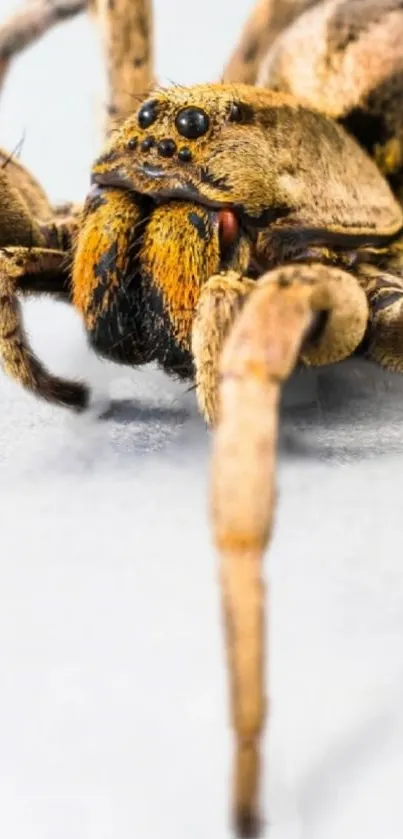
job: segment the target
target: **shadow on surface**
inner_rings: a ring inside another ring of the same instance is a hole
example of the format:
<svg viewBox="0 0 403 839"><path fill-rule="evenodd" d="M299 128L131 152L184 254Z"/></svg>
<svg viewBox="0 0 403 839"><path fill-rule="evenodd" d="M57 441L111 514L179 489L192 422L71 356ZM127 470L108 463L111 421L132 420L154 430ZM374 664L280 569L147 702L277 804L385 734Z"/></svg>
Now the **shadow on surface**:
<svg viewBox="0 0 403 839"><path fill-rule="evenodd" d="M298 371L284 390L280 427L280 452L283 456L311 457L324 461L347 462L403 450L402 429L403 376L386 372L376 365L361 359L352 359L328 368Z"/></svg>
<svg viewBox="0 0 403 839"><path fill-rule="evenodd" d="M174 423L183 423L191 418L191 412L184 407L172 406L158 406L146 403L137 399L113 399L110 404L100 417L100 421L107 421L111 420L117 424L126 424L141 422L146 423L151 422L166 423L171 426Z"/></svg>
<svg viewBox="0 0 403 839"><path fill-rule="evenodd" d="M283 392L280 422L279 456L286 459L303 458L343 463L403 451L402 428L403 376L385 372L376 365L361 359L352 359L337 365L320 369L298 370L286 385ZM204 431L204 424L193 401L189 402L187 393L173 404L161 405L148 400L146 393L144 398L113 400L101 420L125 427L126 447L131 426L133 426L133 448L138 451L142 446L136 424L147 425L180 430L179 434L169 435L166 440L170 448L194 449L204 447L208 436Z"/></svg>

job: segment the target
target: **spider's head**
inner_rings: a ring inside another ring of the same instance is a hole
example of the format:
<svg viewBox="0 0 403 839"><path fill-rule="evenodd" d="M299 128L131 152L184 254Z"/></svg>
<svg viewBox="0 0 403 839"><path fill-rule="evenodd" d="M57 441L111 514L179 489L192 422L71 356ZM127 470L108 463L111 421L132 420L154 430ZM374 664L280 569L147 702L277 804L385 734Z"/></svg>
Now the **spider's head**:
<svg viewBox="0 0 403 839"><path fill-rule="evenodd" d="M157 204L180 199L222 211L229 211L244 227L277 230L326 230L338 234L369 235L394 233L402 223L402 213L376 166L340 126L321 114L303 106L293 98L273 91L242 85L209 84L185 88L157 89L147 101L113 133L103 154L95 163L92 174L93 182L103 187L112 186L146 196Z"/></svg>
<svg viewBox="0 0 403 839"><path fill-rule="evenodd" d="M188 200L208 207L232 209L253 224L264 224L286 210L285 206L279 206L275 192L268 187L267 168L265 159L263 129L258 117L257 92L244 85L216 85L211 84L184 88L176 87L166 90L158 90L142 104L136 114L126 120L114 133L107 148L93 167L93 182L105 186L111 185L131 190L150 197L158 203L174 199Z"/></svg>

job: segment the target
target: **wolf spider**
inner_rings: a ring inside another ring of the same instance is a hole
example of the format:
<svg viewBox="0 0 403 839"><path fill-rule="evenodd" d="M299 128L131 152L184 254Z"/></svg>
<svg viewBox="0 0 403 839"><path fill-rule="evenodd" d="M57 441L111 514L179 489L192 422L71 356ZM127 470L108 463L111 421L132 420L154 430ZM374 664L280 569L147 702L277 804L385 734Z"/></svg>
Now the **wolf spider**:
<svg viewBox="0 0 403 839"><path fill-rule="evenodd" d="M264 595L260 563L272 531L279 396L282 384L298 364L315 366L334 363L358 352L397 372L403 370L403 56L403 8L399 0L259 0L220 83L164 89L153 87L151 3L146 0L91 0L90 7L102 26L109 73L108 138L92 170L92 187L83 208L53 211L37 183L12 157L0 168L0 358L7 373L42 398L80 410L89 402L86 385L52 376L36 358L25 337L18 301L19 295L48 293L72 303L82 315L91 347L101 356L135 366L153 360L174 376L194 378L201 412L213 426L212 515L215 542L220 558L235 741L234 822L239 836L255 836L259 831L259 745L265 717L264 658ZM39 30L25 25L27 12L0 33L0 73L16 50ZM86 3L65 1L76 11ZM140 100L133 113L133 96Z"/></svg>

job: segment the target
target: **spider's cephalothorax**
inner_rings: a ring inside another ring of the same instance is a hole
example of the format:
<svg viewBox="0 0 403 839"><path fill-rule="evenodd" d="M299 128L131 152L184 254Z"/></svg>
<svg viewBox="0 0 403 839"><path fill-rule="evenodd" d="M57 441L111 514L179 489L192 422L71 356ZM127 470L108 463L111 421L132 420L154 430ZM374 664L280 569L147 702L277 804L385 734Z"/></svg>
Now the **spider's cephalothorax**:
<svg viewBox="0 0 403 839"><path fill-rule="evenodd" d="M302 106L289 96L243 85L205 85L188 88L154 92L115 132L92 170L92 190L87 200L77 246L73 275L74 303L83 313L93 347L102 354L127 364L155 360L178 375L190 375L193 369L192 330L201 290L213 275L233 271L254 281L269 269L291 261L320 261L342 268L365 264L384 265L393 257L396 264L403 218L401 207L374 163L342 127L324 115ZM215 409L207 407L215 392L200 384L200 398L210 419ZM320 355L311 350L312 360Z"/></svg>
<svg viewBox="0 0 403 839"><path fill-rule="evenodd" d="M403 8L400 0L260 0L225 71L225 83L164 90L154 86L152 77L150 0L90 0L103 26L110 82L109 137L92 170L92 184L84 208L52 209L37 183L14 161L0 156L0 358L8 373L41 397L80 409L87 403L86 386L62 381L45 371L24 336L17 294L47 292L73 303L82 314L91 346L100 354L126 365L156 361L176 376L195 377L198 400L205 419L216 424L213 451L212 508L214 535L220 558L236 746L234 796L235 825L239 836L255 836L259 829L259 743L265 715L263 589L259 567L272 527L279 390L297 364L330 364L360 351L390 369L403 372ZM27 23L25 38L11 37L4 53L0 36L0 82L3 61L41 29L20 16L13 29ZM43 0L42 30L47 25L49 0ZM76 11L85 1L70 0Z"/></svg>
<svg viewBox="0 0 403 839"><path fill-rule="evenodd" d="M188 89L173 89L157 93L114 133L105 152L93 168L92 179L95 184L130 190L158 201L186 200L211 208L232 208L246 224L259 229L300 227L317 228L337 233L356 232L363 238L372 233L387 235L394 232L401 219L400 211L392 208L390 192L376 167L342 128L318 112L300 105L294 98L266 90L239 85L203 85Z"/></svg>

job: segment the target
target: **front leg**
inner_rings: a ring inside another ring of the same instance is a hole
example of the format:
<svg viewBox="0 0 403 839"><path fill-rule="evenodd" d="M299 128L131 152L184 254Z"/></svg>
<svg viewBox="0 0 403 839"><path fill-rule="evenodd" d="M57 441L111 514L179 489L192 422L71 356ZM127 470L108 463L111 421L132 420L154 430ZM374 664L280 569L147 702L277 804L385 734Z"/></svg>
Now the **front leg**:
<svg viewBox="0 0 403 839"><path fill-rule="evenodd" d="M52 215L45 222L39 223L39 229L46 248L63 251L67 254L73 254L78 236L81 223L83 209L81 205L72 203L53 208Z"/></svg>
<svg viewBox="0 0 403 839"><path fill-rule="evenodd" d="M212 518L214 538L221 563L221 579L229 671L232 718L235 734L234 820L238 836L256 837L259 832L260 741L266 713L266 694L264 680L265 626L264 586L261 571L261 560L272 530L275 495L275 463L280 389L301 357L312 363L325 363L339 360L351 354L362 339L367 325L368 309L365 295L353 276L336 268L313 264L280 267L260 279L237 317L226 341L220 361L219 414L213 441L212 484Z"/></svg>
<svg viewBox="0 0 403 839"><path fill-rule="evenodd" d="M36 0L26 5L7 21L0 26L0 89L11 59L20 52L39 38L57 23L77 14L87 6L87 0Z"/></svg>
<svg viewBox="0 0 403 839"><path fill-rule="evenodd" d="M88 390L83 384L69 381L56 377L49 373L34 353L25 334L18 294L29 295L44 293L50 294L59 299L70 300L68 268L65 253L42 248L5 247L0 249L0 361L6 373L34 394L54 403L80 410L86 407L88 400Z"/></svg>
<svg viewBox="0 0 403 839"><path fill-rule="evenodd" d="M393 271L393 257L390 271L370 265L363 265L358 267L358 279L367 297L369 308L369 321L365 344L365 351L367 356L380 364L389 371L403 373L403 278ZM400 273L403 269L401 264L397 266Z"/></svg>
<svg viewBox="0 0 403 839"><path fill-rule="evenodd" d="M238 43L226 66L223 77L225 82L238 83L256 84L261 64L275 39L301 14L308 8L316 4L320 0L258 0L247 21Z"/></svg>
<svg viewBox="0 0 403 839"><path fill-rule="evenodd" d="M218 410L218 378L219 364L222 348L228 332L248 295L256 286L256 282L233 270L211 277L202 289L199 300L193 324L192 341L192 349L194 360L197 399L201 412L207 423L213 424L217 418Z"/></svg>
<svg viewBox="0 0 403 839"><path fill-rule="evenodd" d="M219 367L222 348L231 327L249 295L260 286L263 280L254 281L233 270L212 277L202 289L193 324L192 347L195 369L197 396L201 412L208 423L213 424L218 416ZM310 266L308 275L317 289L322 289L322 277L326 276L325 290L320 292L323 309L322 318L324 328L320 330L320 341L314 340L314 334L311 341L302 348L300 361L307 366L320 366L333 363L351 354L363 338L362 315L365 298L353 277L332 267ZM351 289L351 296L340 297L340 276L343 276L343 287ZM269 272L263 282L276 282L277 272ZM330 320L325 313L333 309L333 302L335 295L338 302ZM306 276L300 267L293 267L297 282L300 275ZM345 330L346 317L349 323L349 332ZM353 306L351 301L356 301L357 305Z"/></svg>
<svg viewBox="0 0 403 839"><path fill-rule="evenodd" d="M100 21L107 61L109 100L107 108L108 118L108 129L112 129L116 121L127 117L135 111L141 99L145 97L153 81L153 52L152 7L151 0L91 0L91 7L95 9Z"/></svg>

